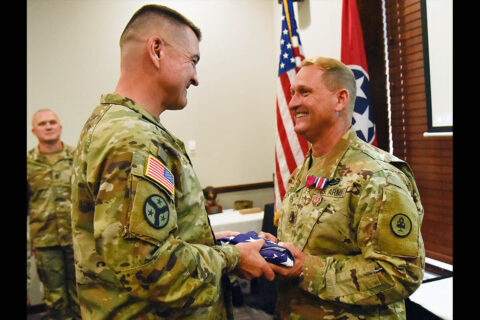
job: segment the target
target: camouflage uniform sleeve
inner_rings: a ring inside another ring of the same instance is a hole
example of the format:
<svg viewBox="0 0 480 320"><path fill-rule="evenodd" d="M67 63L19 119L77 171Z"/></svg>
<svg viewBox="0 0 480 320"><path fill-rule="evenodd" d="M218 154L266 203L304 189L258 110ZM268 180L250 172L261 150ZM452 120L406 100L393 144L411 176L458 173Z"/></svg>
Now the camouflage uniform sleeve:
<svg viewBox="0 0 480 320"><path fill-rule="evenodd" d="M419 211L410 194L405 184L394 172L381 171L372 176L364 187L356 203L353 221L353 228L357 233L357 243L360 251L358 255L348 256L344 255L322 256L307 255L303 268L303 276L300 282L300 287L324 300L336 301L349 304L364 305L384 305L406 298L419 287L423 278L424 254L423 242L420 233L421 219L423 215L423 209Z"/></svg>
<svg viewBox="0 0 480 320"><path fill-rule="evenodd" d="M142 300L155 301L163 307L173 308L202 306L209 305L216 301L220 295L222 274L236 267L239 255L238 249L233 246L220 247L189 243L175 236L175 232L178 228L175 198L165 186L146 175L144 168L149 155L144 151L118 150L108 152L101 163L95 163L92 170L102 170L95 174L101 177L95 201L95 212L94 227L97 251L101 252L106 266L114 272L116 278L111 281L122 286L133 296ZM92 171L90 180L94 181L95 175Z"/></svg>

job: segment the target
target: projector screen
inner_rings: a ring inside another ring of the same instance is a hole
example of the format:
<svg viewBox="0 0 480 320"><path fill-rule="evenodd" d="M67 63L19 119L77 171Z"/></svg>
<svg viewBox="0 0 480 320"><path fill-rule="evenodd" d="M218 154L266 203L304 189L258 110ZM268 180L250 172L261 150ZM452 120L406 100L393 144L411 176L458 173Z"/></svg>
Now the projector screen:
<svg viewBox="0 0 480 320"><path fill-rule="evenodd" d="M453 20L453 0L422 0L422 20L424 47L425 81L426 89L427 111L429 132L453 132Z"/></svg>

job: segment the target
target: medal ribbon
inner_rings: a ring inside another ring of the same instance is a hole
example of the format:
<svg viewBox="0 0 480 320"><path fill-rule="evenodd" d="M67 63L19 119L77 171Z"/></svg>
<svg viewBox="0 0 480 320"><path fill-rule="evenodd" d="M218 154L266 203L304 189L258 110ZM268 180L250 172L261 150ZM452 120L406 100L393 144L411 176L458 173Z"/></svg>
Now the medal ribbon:
<svg viewBox="0 0 480 320"><path fill-rule="evenodd" d="M308 188L312 188L313 187L320 190L323 189L328 182L328 179L323 177L317 177L310 175L308 175L306 181L306 185Z"/></svg>

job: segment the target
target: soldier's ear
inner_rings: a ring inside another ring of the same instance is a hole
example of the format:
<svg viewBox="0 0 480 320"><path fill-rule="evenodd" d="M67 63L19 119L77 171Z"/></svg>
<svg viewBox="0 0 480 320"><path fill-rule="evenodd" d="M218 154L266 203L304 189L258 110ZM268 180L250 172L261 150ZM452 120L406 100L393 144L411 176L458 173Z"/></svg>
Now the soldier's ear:
<svg viewBox="0 0 480 320"><path fill-rule="evenodd" d="M347 89L341 89L336 92L337 102L335 107L335 111L340 112L346 109L348 105L348 102L350 98L350 95Z"/></svg>
<svg viewBox="0 0 480 320"><path fill-rule="evenodd" d="M163 55L164 51L163 50L165 46L165 44L164 40L157 36L153 36L148 39L147 46L148 54L150 59L154 65L158 68L159 68L160 64L160 60Z"/></svg>

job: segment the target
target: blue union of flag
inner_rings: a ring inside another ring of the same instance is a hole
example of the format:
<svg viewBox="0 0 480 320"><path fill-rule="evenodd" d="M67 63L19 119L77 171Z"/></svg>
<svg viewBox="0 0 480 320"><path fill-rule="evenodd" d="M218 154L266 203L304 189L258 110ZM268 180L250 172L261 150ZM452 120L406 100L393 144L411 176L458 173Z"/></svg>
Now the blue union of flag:
<svg viewBox="0 0 480 320"><path fill-rule="evenodd" d="M357 94L355 102L352 124L359 138L369 143L373 143L375 136L375 130L373 110L370 104L370 87L368 74L359 66L351 65L349 66L354 73L357 85Z"/></svg>

